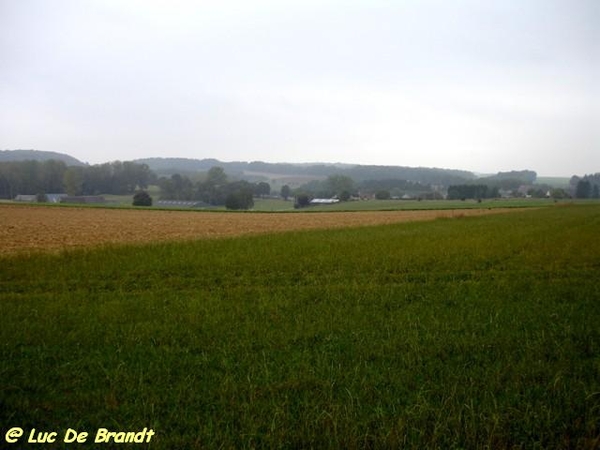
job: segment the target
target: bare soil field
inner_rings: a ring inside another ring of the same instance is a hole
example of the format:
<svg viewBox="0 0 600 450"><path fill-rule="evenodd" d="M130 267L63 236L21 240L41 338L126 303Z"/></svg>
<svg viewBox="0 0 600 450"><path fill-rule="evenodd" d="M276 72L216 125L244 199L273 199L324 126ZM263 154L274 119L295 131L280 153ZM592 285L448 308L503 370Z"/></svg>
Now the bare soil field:
<svg viewBox="0 0 600 450"><path fill-rule="evenodd" d="M28 205L0 204L0 255L9 255L43 251L56 252L68 249L97 246L109 244L144 243L160 241L177 241L280 232L295 230L320 229L363 226L436 219L442 217L463 217L505 212L510 209L491 209L400 211L271 213L252 213L146 210L63 207Z"/></svg>

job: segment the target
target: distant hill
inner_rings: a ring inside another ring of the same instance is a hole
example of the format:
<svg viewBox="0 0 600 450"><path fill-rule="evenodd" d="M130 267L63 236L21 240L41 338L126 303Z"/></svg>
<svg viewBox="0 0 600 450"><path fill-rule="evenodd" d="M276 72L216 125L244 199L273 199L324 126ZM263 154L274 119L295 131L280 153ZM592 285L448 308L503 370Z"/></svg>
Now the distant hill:
<svg viewBox="0 0 600 450"><path fill-rule="evenodd" d="M182 173L177 171L189 172L206 171L216 165L221 165L224 164L215 159L203 159L181 158L169 158L155 157L153 158L145 158L132 160L136 163L148 165L150 169L158 174L165 173Z"/></svg>
<svg viewBox="0 0 600 450"><path fill-rule="evenodd" d="M395 166L356 165L337 163L270 163L258 161L248 162L224 162L214 159L162 158L147 158L134 160L133 162L147 164L149 168L160 176L167 176L177 173L183 175L191 172L206 171L215 166L220 166L229 174L242 178L250 179L260 177L267 179L280 179L284 177L294 177L306 179L321 179L334 174L346 175L357 181L399 179L428 184L446 185L469 181L477 178L473 173L468 171L447 169Z"/></svg>
<svg viewBox="0 0 600 450"><path fill-rule="evenodd" d="M176 173L191 177L203 173L216 166L222 167L232 179L244 179L252 182L267 181L277 186L285 184L292 186L298 186L313 180L322 180L331 175L345 175L358 182L379 182L393 180L399 180L426 185L448 186L455 184L468 184L482 182L497 186L531 184L536 181L536 172L528 170L502 172L492 175L478 175L470 171L438 168L373 165L361 165L338 163L271 163L259 161L246 162L242 161L224 162L213 158L197 159L189 158L156 157L132 160L133 162L146 165L159 176L170 176ZM0 150L0 162L31 160L44 161L52 159L63 161L69 166L86 166L87 164L69 155L56 152L33 150Z"/></svg>
<svg viewBox="0 0 600 450"><path fill-rule="evenodd" d="M29 150L0 150L0 162L34 160L39 161L56 160L63 161L68 166L85 166L86 164L71 156L66 154L51 151Z"/></svg>
<svg viewBox="0 0 600 450"><path fill-rule="evenodd" d="M175 158L145 158L134 160L133 162L142 164L147 164L152 170L158 174L167 174L187 172L207 171L211 168L215 166L223 167L226 172L234 174L251 173L257 173L281 175L303 175L326 176L334 172L340 167L354 167L350 165L336 164L312 163L269 163L258 161L246 162L242 161L226 162L211 158L205 159Z"/></svg>

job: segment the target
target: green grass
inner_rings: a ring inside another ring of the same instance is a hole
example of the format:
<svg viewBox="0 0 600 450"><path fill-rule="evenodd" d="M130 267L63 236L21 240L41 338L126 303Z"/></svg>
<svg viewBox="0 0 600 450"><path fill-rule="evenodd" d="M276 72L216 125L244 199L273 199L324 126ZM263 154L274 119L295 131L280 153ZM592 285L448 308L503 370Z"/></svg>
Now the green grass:
<svg viewBox="0 0 600 450"><path fill-rule="evenodd" d="M549 206L555 204L554 200L550 199L518 198L513 198L509 199L486 199L479 202L476 200L406 200L373 200L342 202L331 205L324 205L312 206L304 210L308 211L327 211L396 210L426 210L494 208L532 207ZM574 200L565 200L560 203L572 203Z"/></svg>
<svg viewBox="0 0 600 450"><path fill-rule="evenodd" d="M501 448L595 448L600 437L600 238L600 206L589 205L538 209L491 216L340 230L302 232L256 237L103 249L0 259L0 380L0 443L9 427L62 431L70 427L93 434L100 426L119 431L153 428L157 433L150 448Z"/></svg>
<svg viewBox="0 0 600 450"><path fill-rule="evenodd" d="M556 203L551 199L516 198L512 199L491 199L478 202L474 200L421 200L375 200L343 202L331 205L319 205L295 210L293 200L255 198L252 211L265 212L285 212L358 211L399 210L467 209L484 208L525 207L532 207L549 206ZM102 205L90 205L97 207L115 206L126 207L131 207L132 195L122 196L104 195L105 199L110 203ZM163 206L158 206L158 193L153 193L154 204L153 209L190 209L189 207ZM560 204L569 203L578 203L582 200L560 200ZM226 211L224 206L207 208L216 211Z"/></svg>
<svg viewBox="0 0 600 450"><path fill-rule="evenodd" d="M277 211L294 211L294 203L292 199L287 201L282 199L268 199L254 198L254 207L251 209L254 211L266 211L270 212Z"/></svg>
<svg viewBox="0 0 600 450"><path fill-rule="evenodd" d="M294 209L293 200L255 198L253 207L250 211L261 212L293 212L297 213L306 212L351 211L383 211L406 210L422 210L510 208L541 207L556 205L577 204L600 204L597 199L567 199L563 200L524 198L498 199L487 199L480 202L473 200L372 200L351 201L328 205L321 205L311 206L299 209ZM99 204L42 204L49 206L107 208L121 208L138 209L142 208L132 206L133 195L103 195L107 203ZM151 209L171 210L175 209L205 211L227 211L224 205L201 208L191 208L187 206L163 205L158 205L158 193L155 189L150 191L153 197L153 205ZM16 202L2 201L11 204Z"/></svg>

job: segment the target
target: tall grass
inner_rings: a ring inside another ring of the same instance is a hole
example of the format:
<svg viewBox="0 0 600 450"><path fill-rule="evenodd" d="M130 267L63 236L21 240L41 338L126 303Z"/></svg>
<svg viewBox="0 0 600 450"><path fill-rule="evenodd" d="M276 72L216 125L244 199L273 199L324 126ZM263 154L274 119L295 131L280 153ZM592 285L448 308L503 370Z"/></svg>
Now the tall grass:
<svg viewBox="0 0 600 450"><path fill-rule="evenodd" d="M172 244L110 248L51 255L10 257L0 260L0 375L0 443L9 426L63 431L69 427L92 432L101 426L117 431L153 428L157 433L150 448L592 448L600 442L600 315L598 286L600 265L599 206L569 206L474 218L442 219L431 222Z"/></svg>

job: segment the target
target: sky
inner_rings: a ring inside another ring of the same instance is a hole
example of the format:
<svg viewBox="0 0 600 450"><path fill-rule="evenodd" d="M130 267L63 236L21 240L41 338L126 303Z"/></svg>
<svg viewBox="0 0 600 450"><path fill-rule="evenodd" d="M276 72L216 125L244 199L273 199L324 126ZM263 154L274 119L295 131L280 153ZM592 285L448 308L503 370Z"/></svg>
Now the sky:
<svg viewBox="0 0 600 450"><path fill-rule="evenodd" d="M36 149L66 153L91 164L148 157L216 158L223 161L328 162L464 169L480 173L529 169L547 177L600 172L600 0L300 0L216 0L0 0L0 149Z"/></svg>

